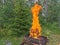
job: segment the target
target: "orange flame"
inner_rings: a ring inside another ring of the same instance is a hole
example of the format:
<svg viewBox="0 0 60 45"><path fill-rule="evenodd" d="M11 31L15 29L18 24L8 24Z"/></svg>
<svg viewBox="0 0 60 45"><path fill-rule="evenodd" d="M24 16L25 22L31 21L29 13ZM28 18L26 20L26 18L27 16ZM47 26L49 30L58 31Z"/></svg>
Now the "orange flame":
<svg viewBox="0 0 60 45"><path fill-rule="evenodd" d="M41 27L39 23L38 16L40 10L41 12L42 6L41 5L35 4L34 5L31 9L33 18L32 26L30 30L30 37L35 38L35 39L39 37L40 35L41 37Z"/></svg>

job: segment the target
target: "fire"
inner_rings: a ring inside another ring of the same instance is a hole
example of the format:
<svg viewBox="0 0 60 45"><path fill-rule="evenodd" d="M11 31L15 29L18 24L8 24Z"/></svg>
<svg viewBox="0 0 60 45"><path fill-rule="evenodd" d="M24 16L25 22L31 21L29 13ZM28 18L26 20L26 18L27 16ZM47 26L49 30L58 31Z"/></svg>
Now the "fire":
<svg viewBox="0 0 60 45"><path fill-rule="evenodd" d="M37 39L40 35L41 37L41 27L39 23L38 15L42 8L42 6L35 3L33 7L31 9L33 19L32 26L30 29L30 37Z"/></svg>

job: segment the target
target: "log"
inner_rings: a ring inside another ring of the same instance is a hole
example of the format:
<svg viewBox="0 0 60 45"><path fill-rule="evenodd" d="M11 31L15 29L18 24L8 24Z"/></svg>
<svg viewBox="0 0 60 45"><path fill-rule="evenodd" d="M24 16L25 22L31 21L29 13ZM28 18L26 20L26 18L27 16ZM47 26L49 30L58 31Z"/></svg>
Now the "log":
<svg viewBox="0 0 60 45"><path fill-rule="evenodd" d="M35 39L28 36L30 35L26 35L26 37L25 35L23 41L20 45L28 44L26 45L35 45L33 44L40 45L45 45L49 42L48 41L47 37L43 36L41 36L37 39Z"/></svg>

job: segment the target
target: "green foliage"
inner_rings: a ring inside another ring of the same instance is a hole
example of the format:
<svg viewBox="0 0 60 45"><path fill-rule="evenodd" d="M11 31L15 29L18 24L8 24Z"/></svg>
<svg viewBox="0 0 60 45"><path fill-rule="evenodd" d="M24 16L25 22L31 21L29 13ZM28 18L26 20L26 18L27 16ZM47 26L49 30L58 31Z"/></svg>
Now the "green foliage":
<svg viewBox="0 0 60 45"><path fill-rule="evenodd" d="M24 35L28 33L31 26L32 20L31 14L32 15L30 10L32 10L30 8L32 7L30 7L26 4L25 0L8 0L4 2L4 5L1 1L0 6L0 35L1 37L6 36L19 36ZM45 19L47 17L43 17L41 14L41 12L39 16L41 25L44 26L49 27L47 28L52 29L56 30L54 29L58 30L58 17L60 16L58 12L59 12L59 8L60 6L57 6L57 2L53 0L54 1L48 2L50 3L48 7L48 14L47 23ZM47 34L49 35L50 34L50 30ZM51 5L51 3L52 3L52 4ZM53 6L54 6L54 7L53 8ZM48 30L47 29L47 31L48 31Z"/></svg>
<svg viewBox="0 0 60 45"><path fill-rule="evenodd" d="M4 4L7 4L3 6L5 7L1 9L0 12L0 34L1 38L3 36L21 36L22 34L26 34L28 31L31 23L30 19L31 21L31 16L29 7L26 5L24 4L26 3L20 4L23 2L20 0L22 2L16 1L18 0L14 1L9 1L9 0Z"/></svg>

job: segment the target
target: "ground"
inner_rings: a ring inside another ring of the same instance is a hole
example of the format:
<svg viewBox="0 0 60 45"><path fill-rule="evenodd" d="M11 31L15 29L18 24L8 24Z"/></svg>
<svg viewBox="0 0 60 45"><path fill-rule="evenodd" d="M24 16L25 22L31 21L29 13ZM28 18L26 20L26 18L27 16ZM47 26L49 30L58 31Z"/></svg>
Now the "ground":
<svg viewBox="0 0 60 45"><path fill-rule="evenodd" d="M49 41L50 42L46 45L60 45L60 34L58 33L59 31L58 30L54 31L44 28L47 29L43 31L43 35L48 37ZM20 44L22 41L24 36L20 36L22 37L8 37L10 38L6 37L0 38L0 45L7 45L5 44L9 42L12 43L12 45L20 45Z"/></svg>

